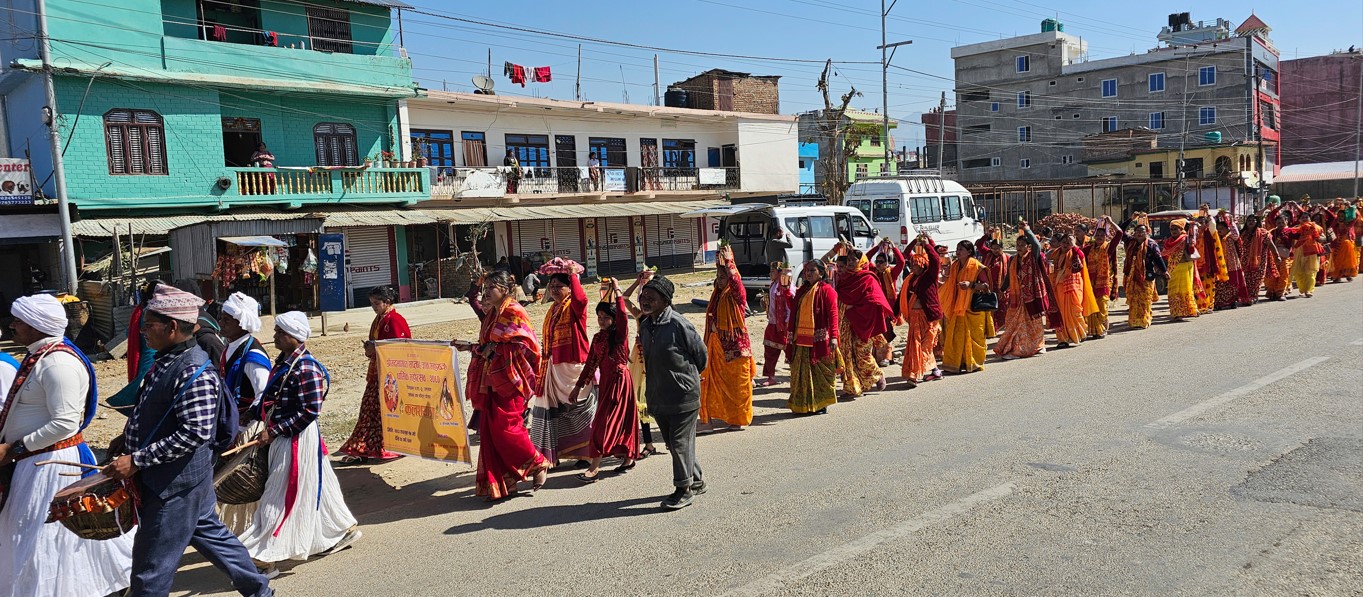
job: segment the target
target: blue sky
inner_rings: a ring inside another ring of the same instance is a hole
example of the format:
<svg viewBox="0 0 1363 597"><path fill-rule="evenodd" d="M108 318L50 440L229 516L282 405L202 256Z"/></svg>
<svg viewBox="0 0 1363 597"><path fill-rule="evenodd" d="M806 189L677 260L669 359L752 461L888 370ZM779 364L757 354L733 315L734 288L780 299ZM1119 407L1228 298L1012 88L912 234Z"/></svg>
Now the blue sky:
<svg viewBox="0 0 1363 597"><path fill-rule="evenodd" d="M500 3L459 0L408 0L420 10L535 31L549 31L655 47L733 55L803 59L821 63L740 59L659 52L662 86L713 67L781 77L782 112L795 113L822 106L815 84L825 58L871 64L837 64L834 89L840 93L853 83L864 95L853 104L867 109L880 107L879 1L857 0L682 0ZM1363 2L1352 0L1277 1L1261 6L1232 1L1172 2L1163 0L1086 2L1047 0L906 0L893 7L889 24L889 41L915 40L896 54L893 63L943 78L891 70L889 85L891 114L915 124L920 113L936 106L940 93L951 89L952 63L948 54L952 46L1037 32L1042 18L1059 17L1069 33L1084 37L1094 59L1144 52L1157 44L1155 37L1171 12L1191 12L1194 21L1226 18L1235 27L1253 11L1273 28L1272 39L1285 59L1318 55L1363 43ZM473 24L404 11L405 44L412 57L417 77L427 88L472 91L470 77L485 72L490 48L498 93L573 99L578 41ZM583 42L581 83L586 100L610 101L652 102L652 51ZM502 63L508 61L527 66L551 66L554 81L520 88L502 76ZM895 133L898 144L921 144L922 126L909 124Z"/></svg>

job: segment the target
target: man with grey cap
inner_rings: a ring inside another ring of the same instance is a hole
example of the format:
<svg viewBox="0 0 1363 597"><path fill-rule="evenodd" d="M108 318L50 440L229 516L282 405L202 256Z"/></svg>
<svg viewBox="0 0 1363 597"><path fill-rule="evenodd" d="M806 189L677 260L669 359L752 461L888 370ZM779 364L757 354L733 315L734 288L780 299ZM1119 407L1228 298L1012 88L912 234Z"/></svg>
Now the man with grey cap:
<svg viewBox="0 0 1363 597"><path fill-rule="evenodd" d="M657 276L648 282L640 293L639 304L642 314L639 334L646 375L645 393L649 413L657 422L673 461L675 491L663 501L662 506L669 509L680 509L690 505L695 496L705 492L706 486L695 453L696 426L700 407L700 375L707 363L706 347L692 324L671 308L675 285L665 277Z"/></svg>
<svg viewBox="0 0 1363 597"><path fill-rule="evenodd" d="M245 547L223 524L217 515L213 476L216 452L230 445L236 433L238 417L215 365L193 337L203 301L196 296L167 285L159 285L146 306L141 325L149 346L156 351L156 358L141 387L124 432L124 454L114 459L103 472L117 480L135 476L141 499L137 511L140 525L134 540L130 596L167 596L185 549L189 545L230 577L233 587L244 596L273 596L266 577L258 571Z"/></svg>

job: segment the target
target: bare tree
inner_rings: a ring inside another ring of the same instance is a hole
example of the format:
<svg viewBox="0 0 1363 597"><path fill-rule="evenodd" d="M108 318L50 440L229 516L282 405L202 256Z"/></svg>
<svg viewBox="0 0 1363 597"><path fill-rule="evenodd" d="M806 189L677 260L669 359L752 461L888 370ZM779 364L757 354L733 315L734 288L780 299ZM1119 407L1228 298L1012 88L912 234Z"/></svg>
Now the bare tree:
<svg viewBox="0 0 1363 597"><path fill-rule="evenodd" d="M815 139L805 139L806 142L817 142L827 150L817 164L821 175L820 190L831 204L840 205L850 184L848 165L849 157L866 138L879 134L879 125L856 122L845 116L852 98L862 95L854 86L841 96L836 108L831 98L829 78L833 63L831 59L826 62L816 88L821 92L825 107L820 113L816 123L817 134Z"/></svg>

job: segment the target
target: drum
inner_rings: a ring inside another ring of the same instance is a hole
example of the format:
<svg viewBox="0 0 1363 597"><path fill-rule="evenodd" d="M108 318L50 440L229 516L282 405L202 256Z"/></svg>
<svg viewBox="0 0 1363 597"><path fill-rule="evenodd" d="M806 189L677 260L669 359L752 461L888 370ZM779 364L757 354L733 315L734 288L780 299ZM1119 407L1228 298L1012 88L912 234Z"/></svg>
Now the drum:
<svg viewBox="0 0 1363 597"><path fill-rule="evenodd" d="M137 524L136 506L137 493L131 479L121 481L112 479L101 472L85 478L59 491L51 502L47 522L59 522L81 538L95 540L106 540L118 537L133 529Z"/></svg>
<svg viewBox="0 0 1363 597"><path fill-rule="evenodd" d="M219 503L233 505L250 504L259 501L263 494L268 476L268 468L269 444L261 444L248 447L233 455L220 465L214 476L214 485Z"/></svg>

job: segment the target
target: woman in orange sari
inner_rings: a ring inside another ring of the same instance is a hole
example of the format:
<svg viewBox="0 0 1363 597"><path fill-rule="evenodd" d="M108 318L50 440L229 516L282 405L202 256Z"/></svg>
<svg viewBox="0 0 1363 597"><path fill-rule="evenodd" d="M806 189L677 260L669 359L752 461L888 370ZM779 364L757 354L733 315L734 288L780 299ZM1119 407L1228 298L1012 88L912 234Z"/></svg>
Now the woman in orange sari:
<svg viewBox="0 0 1363 597"><path fill-rule="evenodd" d="M1240 231L1238 248L1243 269L1246 289L1251 304L1256 303L1267 274L1278 265L1275 254L1276 249L1269 233L1262 225L1259 215L1252 214L1247 216Z"/></svg>
<svg viewBox="0 0 1363 597"><path fill-rule="evenodd" d="M908 246L910 275L905 279L899 299L900 310L908 325L901 374L910 388L916 387L919 381L942 379L942 370L938 368L935 351L941 331L942 312L939 301L941 260L930 237L921 235Z"/></svg>
<svg viewBox="0 0 1363 597"><path fill-rule="evenodd" d="M1074 237L1067 233L1057 233L1052 242L1058 248L1053 252L1052 286L1055 292L1052 307L1053 314L1058 316L1051 319L1051 325L1055 330L1058 342L1057 347L1062 349L1082 343L1088 332L1087 317L1099 311L1097 306L1084 252L1074 245Z"/></svg>
<svg viewBox="0 0 1363 597"><path fill-rule="evenodd" d="M1290 252L1291 240L1286 233L1289 216L1280 213L1279 208L1272 208L1264 219L1273 226L1269 236L1273 249L1269 254L1271 261L1265 274L1264 283L1266 299L1274 301L1285 301L1287 292L1290 287L1290 270L1292 263Z"/></svg>
<svg viewBox="0 0 1363 597"><path fill-rule="evenodd" d="M1344 281L1349 282L1358 275L1358 258L1356 228L1355 224L1358 219L1357 208L1338 199L1328 210L1331 229L1335 238L1332 248L1330 278L1334 281Z"/></svg>
<svg viewBox="0 0 1363 597"><path fill-rule="evenodd" d="M1047 279L1041 245L1024 221L1021 225L1021 233L1017 240L1017 255L1009 261L1008 271L1003 281L1007 291L1002 308L1006 308L1008 313L1005 319L1008 323L993 351L1007 360L1029 357L1045 353L1045 328L1042 317L1049 311L1049 297Z"/></svg>
<svg viewBox="0 0 1363 597"><path fill-rule="evenodd" d="M993 319L987 311L970 311L973 293L990 291L985 266L975 258L975 248L970 241L962 241L957 244L956 258L950 266L948 274L939 291L939 299L945 321L945 328L942 366L945 370L963 374L982 370L987 354L987 338L994 335Z"/></svg>
<svg viewBox="0 0 1363 597"><path fill-rule="evenodd" d="M727 424L731 430L752 424L753 381L755 367L745 320L747 299L740 275L733 261L732 249L726 246L719 249L714 287L706 312L706 323L704 337L708 354L708 364L701 377L701 400L699 419L702 424L709 424L716 420Z"/></svg>
<svg viewBox="0 0 1363 597"><path fill-rule="evenodd" d="M1317 274L1320 268L1320 258L1324 250L1319 240L1325 235L1323 229L1312 221L1310 213L1303 211L1298 217L1298 227L1284 229L1285 236L1292 241L1292 255L1293 263L1290 271L1292 280L1297 286L1302 297L1312 298L1317 281Z"/></svg>
<svg viewBox="0 0 1363 597"><path fill-rule="evenodd" d="M364 344L365 354L369 361L365 390L361 400L359 417L350 437L337 452L343 456L342 462L348 464L362 464L370 459L385 460L400 458L398 454L383 449L383 426L379 395L379 387L374 342L381 340L412 338L411 331L406 321L395 309L396 293L389 285L372 289L369 295L370 304L376 315L371 325L368 340Z"/></svg>
<svg viewBox="0 0 1363 597"><path fill-rule="evenodd" d="M482 414L479 429L479 449L476 482L477 494L490 502L515 494L517 484L524 479L533 478L533 489L538 490L544 483L551 464L531 441L523 417L527 405L537 386L541 360L540 348L528 315L512 295L514 281L508 272L494 272L484 283L481 305L487 310L477 344L454 342L458 349L473 352L468 371L467 394L474 408Z"/></svg>

